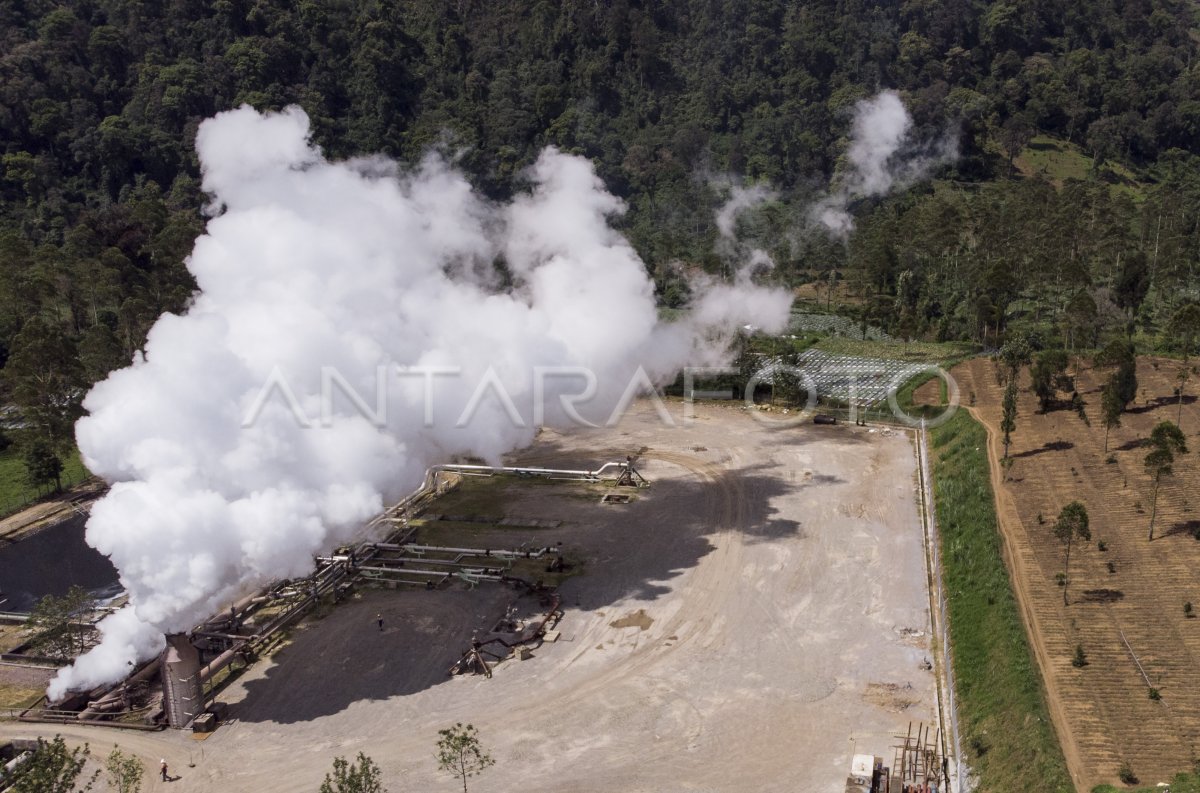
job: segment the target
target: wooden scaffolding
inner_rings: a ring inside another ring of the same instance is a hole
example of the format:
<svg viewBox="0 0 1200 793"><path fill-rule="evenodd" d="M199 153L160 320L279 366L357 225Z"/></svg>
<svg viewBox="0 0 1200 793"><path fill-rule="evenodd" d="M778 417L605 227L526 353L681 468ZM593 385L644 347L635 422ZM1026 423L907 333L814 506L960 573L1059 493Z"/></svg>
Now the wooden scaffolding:
<svg viewBox="0 0 1200 793"><path fill-rule="evenodd" d="M894 736L899 742L894 747L895 757L891 770L893 775L891 793L906 793L910 791L937 791L941 793L949 793L950 789L947 765L941 751L941 730L918 722L915 727L910 721L907 734Z"/></svg>

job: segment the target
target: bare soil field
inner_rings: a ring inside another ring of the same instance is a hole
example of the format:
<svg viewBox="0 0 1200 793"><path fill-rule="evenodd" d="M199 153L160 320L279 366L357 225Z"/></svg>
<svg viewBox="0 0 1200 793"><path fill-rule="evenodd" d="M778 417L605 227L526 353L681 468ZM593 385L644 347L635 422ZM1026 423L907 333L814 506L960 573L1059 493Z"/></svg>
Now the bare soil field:
<svg viewBox="0 0 1200 793"><path fill-rule="evenodd" d="M1089 428L1070 409L1037 414L1035 397L1023 389L1011 451L1013 462L1007 473L1000 470L999 420L1002 394L992 361L977 358L953 369L965 404L988 427L998 510L1014 584L1040 664L1054 718L1075 783L1082 789L1117 780L1119 766L1126 761L1143 783L1154 783L1191 768L1200 751L1200 621L1185 615L1185 603L1200 605L1200 542L1192 535L1200 526L1197 498L1200 488L1200 460L1195 453L1183 456L1161 488L1154 542L1147 539L1153 482L1142 465L1147 450L1139 446L1157 422L1177 419L1176 401L1171 395L1179 362L1145 357L1138 362L1139 395L1110 437L1107 455L1099 413L1100 389L1105 375L1083 366L1076 382L1093 424ZM1077 498L1089 509L1093 542L1077 544L1070 558L1069 606L1055 577L1063 571L1064 549L1050 529L1060 509ZM1181 422L1194 453L1199 451L1200 410L1194 397L1185 397ZM1085 651L1088 664L1077 669L1071 662L1077 644ZM1150 687L1159 689L1161 701L1150 698ZM932 397L933 389L922 389L917 396Z"/></svg>
<svg viewBox="0 0 1200 793"><path fill-rule="evenodd" d="M530 611L513 590L494 585L440 591L364 589L352 600L302 624L282 649L248 669L218 697L230 705L230 721L202 742L187 733L56 730L101 748L114 741L156 768L160 756L172 765L172 791L315 791L334 757L366 752L381 766L389 790L455 790L462 785L435 768L436 731L461 721L473 723L497 764L478 779L480 789L562 793L710 791L724 793L842 793L852 753L876 753L891 760L893 737L912 721L935 721L935 679L923 662L931 659L928 591L910 435L857 427L802 427L774 432L735 407L697 405L695 422L684 426L676 403L674 428L641 404L614 429L543 434L532 448L514 456L514 463L581 468L643 451L638 467L652 483L627 504L602 505L595 486L497 480L452 491L429 510L458 520L425 522L421 539L471 540L497 547L558 545L576 567L562 585L561 639L540 646L528 661L505 660L490 678L446 675L474 635L486 632L512 605ZM0 736L54 734L52 727L5 723ZM167 788L155 778L146 790Z"/></svg>

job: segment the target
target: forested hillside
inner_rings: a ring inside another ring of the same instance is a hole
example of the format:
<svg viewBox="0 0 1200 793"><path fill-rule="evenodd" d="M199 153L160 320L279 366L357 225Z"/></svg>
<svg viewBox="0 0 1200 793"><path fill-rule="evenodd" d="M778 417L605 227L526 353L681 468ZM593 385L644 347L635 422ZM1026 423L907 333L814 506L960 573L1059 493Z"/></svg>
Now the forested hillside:
<svg viewBox="0 0 1200 793"><path fill-rule="evenodd" d="M332 157L378 152L411 159L435 144L455 151L478 187L498 198L519 187L521 171L547 143L587 155L630 208L622 223L660 285L666 305L687 299L677 264L718 269L713 214L728 179L770 182L780 199L744 217L742 233L772 251L780 280L838 285L837 299L895 333L996 343L1007 324L1024 323L1078 346L1094 346L1106 331L1151 329L1197 290L1200 237L1200 76L1193 4L1182 0L1068 3L1053 0L860 2L561 0L525 3L475 0L304 0L296 3L109 0L1 0L0 7L0 348L7 387L42 411L38 423L69 434L71 406L39 399L49 378L68 391L129 360L159 313L183 309L192 285L182 262L204 222L192 138L201 119L245 102L261 109L299 103L313 119L317 139ZM805 207L838 169L854 103L885 87L898 89L923 134L956 136L961 156L931 184L854 207L859 229L845 246L805 227ZM1076 181L1024 167L1050 140L1084 164Z"/></svg>

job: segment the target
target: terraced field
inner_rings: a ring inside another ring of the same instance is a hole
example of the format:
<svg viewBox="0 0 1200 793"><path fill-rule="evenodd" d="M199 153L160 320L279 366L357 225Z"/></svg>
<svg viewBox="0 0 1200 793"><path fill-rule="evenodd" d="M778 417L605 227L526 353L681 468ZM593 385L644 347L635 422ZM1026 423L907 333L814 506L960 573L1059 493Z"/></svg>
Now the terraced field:
<svg viewBox="0 0 1200 793"><path fill-rule="evenodd" d="M1104 375L1082 365L1077 381L1094 426L1087 427L1071 410L1037 414L1034 396L1022 390L1012 449L1013 462L996 492L1014 582L1046 682L1056 726L1076 784L1084 791L1101 782L1116 782L1119 767L1125 761L1145 784L1166 780L1200 757L1200 620L1185 615L1185 602L1200 605L1200 542L1192 535L1200 525L1200 436L1200 408L1193 399L1183 404L1182 425L1194 452L1177 461L1175 475L1163 481L1154 541L1147 540L1152 483L1143 466L1145 450L1139 445L1158 421L1176 419L1176 400L1171 397L1179 362L1143 357L1138 366L1139 395L1110 437L1107 455L1099 419L1099 391ZM998 429L1002 393L992 361L974 359L953 369L967 405L988 426L993 463L1000 455ZM1061 507L1075 498L1083 502L1090 512L1093 541L1071 553L1070 605L1066 607L1055 576L1063 570L1063 548L1050 529ZM1070 663L1077 644L1083 647L1088 663L1079 669ZM1161 701L1150 698L1150 687L1160 690Z"/></svg>

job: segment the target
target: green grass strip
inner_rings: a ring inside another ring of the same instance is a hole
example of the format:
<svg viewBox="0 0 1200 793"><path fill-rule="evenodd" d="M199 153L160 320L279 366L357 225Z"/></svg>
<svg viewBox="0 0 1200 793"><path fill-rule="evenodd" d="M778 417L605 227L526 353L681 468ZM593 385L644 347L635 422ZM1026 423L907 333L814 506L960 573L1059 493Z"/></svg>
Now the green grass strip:
<svg viewBox="0 0 1200 793"><path fill-rule="evenodd" d="M1066 793L1074 790L1046 705L1045 696L1003 560L988 467L986 430L962 409L951 420L931 432L936 511L940 529L953 662L957 678L959 717L967 763L978 779L979 793L1012 793L1019 791Z"/></svg>
<svg viewBox="0 0 1200 793"><path fill-rule="evenodd" d="M18 511L50 493L48 488L37 489L28 485L26 467L19 445L14 444L0 453L0 518ZM65 488L78 483L90 475L82 464L78 451L73 448L63 459L64 469L62 475L62 483Z"/></svg>

